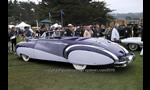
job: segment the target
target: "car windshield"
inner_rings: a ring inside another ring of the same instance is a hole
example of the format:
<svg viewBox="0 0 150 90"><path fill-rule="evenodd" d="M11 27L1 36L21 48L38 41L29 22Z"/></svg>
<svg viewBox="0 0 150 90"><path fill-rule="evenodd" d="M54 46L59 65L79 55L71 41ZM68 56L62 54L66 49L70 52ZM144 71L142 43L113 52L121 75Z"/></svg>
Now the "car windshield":
<svg viewBox="0 0 150 90"><path fill-rule="evenodd" d="M61 39L61 38L64 34L64 32L62 31L47 31L43 33L41 37L42 38L57 39Z"/></svg>

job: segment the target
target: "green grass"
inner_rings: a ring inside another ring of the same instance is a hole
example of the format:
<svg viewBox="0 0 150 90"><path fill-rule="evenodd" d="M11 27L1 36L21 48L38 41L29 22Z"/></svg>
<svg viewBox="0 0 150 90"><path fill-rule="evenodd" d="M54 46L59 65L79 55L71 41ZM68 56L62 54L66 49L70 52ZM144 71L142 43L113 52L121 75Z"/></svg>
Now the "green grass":
<svg viewBox="0 0 150 90"><path fill-rule="evenodd" d="M22 38L17 37L16 40L17 43L24 41L24 40L23 36Z"/></svg>
<svg viewBox="0 0 150 90"><path fill-rule="evenodd" d="M88 72L70 71L60 72L62 71L58 71L50 72L53 70L74 70L74 69L71 64L57 62L45 61L36 60L32 60L28 62L24 62L21 58L17 56L12 54L8 54L8 90L142 90L143 88L143 59L144 58L139 55L140 51L135 51L137 52L134 52L136 56L136 60L134 61L125 68L115 68L108 66L93 66L87 67L87 70L91 69L95 70L95 69L99 70L112 69L116 71L110 72Z"/></svg>

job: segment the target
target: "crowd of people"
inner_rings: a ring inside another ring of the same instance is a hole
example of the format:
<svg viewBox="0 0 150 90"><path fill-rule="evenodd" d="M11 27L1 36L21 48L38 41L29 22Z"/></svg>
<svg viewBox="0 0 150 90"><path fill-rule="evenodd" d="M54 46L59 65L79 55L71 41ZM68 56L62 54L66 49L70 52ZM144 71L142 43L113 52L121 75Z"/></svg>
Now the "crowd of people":
<svg viewBox="0 0 150 90"><path fill-rule="evenodd" d="M88 37L103 37L114 42L119 43L120 43L120 35L122 38L135 37L142 36L143 31L143 27L139 25L140 26L132 26L132 27L125 24L126 25L119 26L119 24L117 24L113 27L110 27L112 26L106 28L104 25L98 26L100 25L96 25L80 26L75 27L71 24L67 24L69 25L66 27L61 27L61 25L56 26L58 27L53 26L48 30L46 26L41 24L39 28L33 31L31 31L29 27L24 27L24 30L15 30L15 27L12 27L10 31L8 25L8 49L10 53L15 52L16 38L17 37L21 38L19 39L24 39L26 41L30 38L34 37L38 38L39 37L45 37L47 36L47 32L50 32L51 36L55 37L57 36L61 37L62 36L71 36Z"/></svg>

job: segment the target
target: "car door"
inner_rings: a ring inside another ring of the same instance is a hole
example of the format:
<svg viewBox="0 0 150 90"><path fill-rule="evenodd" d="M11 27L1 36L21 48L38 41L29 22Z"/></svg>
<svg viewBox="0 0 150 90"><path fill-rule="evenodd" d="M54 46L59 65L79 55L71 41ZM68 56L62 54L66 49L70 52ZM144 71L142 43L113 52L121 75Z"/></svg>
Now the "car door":
<svg viewBox="0 0 150 90"><path fill-rule="evenodd" d="M59 47L59 40L55 39L39 39L39 40L34 49L35 57L37 59L55 61L59 61L58 57Z"/></svg>

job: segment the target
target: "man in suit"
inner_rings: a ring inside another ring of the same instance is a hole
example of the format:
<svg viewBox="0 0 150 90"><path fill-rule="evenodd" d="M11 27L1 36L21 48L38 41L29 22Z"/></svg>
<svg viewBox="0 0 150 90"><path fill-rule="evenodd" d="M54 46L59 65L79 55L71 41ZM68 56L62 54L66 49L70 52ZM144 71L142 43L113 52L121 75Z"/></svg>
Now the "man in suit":
<svg viewBox="0 0 150 90"><path fill-rule="evenodd" d="M81 36L81 28L78 26L75 32L75 36Z"/></svg>
<svg viewBox="0 0 150 90"><path fill-rule="evenodd" d="M101 37L105 36L104 35L105 29L104 25L101 25L100 34Z"/></svg>
<svg viewBox="0 0 150 90"><path fill-rule="evenodd" d="M124 32L124 38L126 38L130 37L131 31L128 27L126 23L125 25Z"/></svg>
<svg viewBox="0 0 150 90"><path fill-rule="evenodd" d="M99 26L100 25L96 25L96 27L93 31L93 37L100 37L101 36L101 32Z"/></svg>

